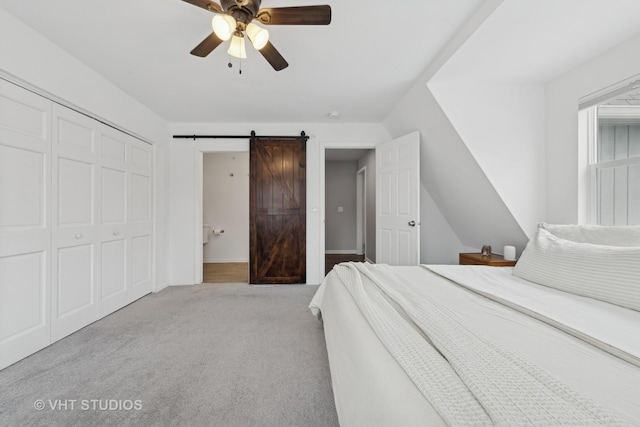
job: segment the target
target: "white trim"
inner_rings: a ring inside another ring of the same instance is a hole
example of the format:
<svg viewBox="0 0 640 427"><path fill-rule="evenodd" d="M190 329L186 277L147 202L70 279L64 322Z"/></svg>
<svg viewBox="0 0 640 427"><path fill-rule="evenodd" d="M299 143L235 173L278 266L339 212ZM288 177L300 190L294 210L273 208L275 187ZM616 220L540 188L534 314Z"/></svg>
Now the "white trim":
<svg viewBox="0 0 640 427"><path fill-rule="evenodd" d="M629 125L636 125L640 124L640 105L597 105L598 119L598 124Z"/></svg>
<svg viewBox="0 0 640 427"><path fill-rule="evenodd" d="M631 157L633 158L613 160L602 162L596 164L599 169L618 168L616 167L635 165L640 164L640 157Z"/></svg>
<svg viewBox="0 0 640 427"><path fill-rule="evenodd" d="M592 106L616 96L622 94L640 86L640 75L635 75L606 87L590 94L584 96L579 99L579 109L583 109Z"/></svg>
<svg viewBox="0 0 640 427"><path fill-rule="evenodd" d="M171 286L171 283L168 281L167 281L160 283L156 283L156 285L153 289L152 291L153 293L157 293L161 291L170 286Z"/></svg>
<svg viewBox="0 0 640 427"><path fill-rule="evenodd" d="M374 262L370 259L367 257L365 257L365 261L369 263L374 264Z"/></svg>
<svg viewBox="0 0 640 427"><path fill-rule="evenodd" d="M596 171L593 165L596 160L596 156L598 129L598 107L595 105L587 109L581 111L579 115L580 130L584 133L579 138L582 144L586 144L586 164L580 168L586 167L585 174L586 180L582 182L580 190L584 200L582 207L587 215L580 215L581 218L580 223L597 223L597 202L596 179Z"/></svg>
<svg viewBox="0 0 640 427"><path fill-rule="evenodd" d="M616 126L627 126L632 113L640 113L640 108L636 107L630 108L593 105L587 109L581 111L579 115L580 131L585 133L579 135L580 144L587 144L588 154L588 162L586 170L588 187L585 192L581 187L580 190L587 194L587 223L601 224L601 207L600 192L598 188L600 171L607 169L612 169L640 164L640 158L636 157L598 162L598 131L601 124L601 118L605 117L604 124ZM627 205L627 224L629 214Z"/></svg>
<svg viewBox="0 0 640 427"><path fill-rule="evenodd" d="M357 204L356 211L356 243L357 253L360 254L366 255L366 243L367 239L366 230L367 224L366 220L367 212L367 200L366 196L367 192L367 184L366 166L364 166L356 172L356 186L357 192L356 199Z"/></svg>
<svg viewBox="0 0 640 427"><path fill-rule="evenodd" d="M352 255L358 254L358 251L356 250L327 250L326 249L325 254L354 254Z"/></svg>
<svg viewBox="0 0 640 427"><path fill-rule="evenodd" d="M203 220L204 159L204 153L224 153L245 152L249 151L248 139L245 144L240 144L235 140L217 140L214 146L211 142L206 140L195 143L194 150L195 164L197 169L194 179L194 185L196 189L195 200L196 205L194 222L196 239L194 248L195 254L195 263L194 267L196 283L198 284L203 282L203 273L202 264L204 263L203 248L203 238L202 234Z"/></svg>

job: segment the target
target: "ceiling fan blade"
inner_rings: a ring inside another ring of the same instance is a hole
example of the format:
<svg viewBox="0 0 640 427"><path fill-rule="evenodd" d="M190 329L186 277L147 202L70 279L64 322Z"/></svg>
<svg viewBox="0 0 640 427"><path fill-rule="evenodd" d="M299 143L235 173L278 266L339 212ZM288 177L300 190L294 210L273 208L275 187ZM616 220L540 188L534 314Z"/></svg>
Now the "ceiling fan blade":
<svg viewBox="0 0 640 427"><path fill-rule="evenodd" d="M182 0L184 1L198 7L208 10L212 12L220 13L224 13L222 7L218 4L212 1L208 0Z"/></svg>
<svg viewBox="0 0 640 427"><path fill-rule="evenodd" d="M205 57L208 55L217 47L224 41L218 37L213 32L189 53L193 55L201 57Z"/></svg>
<svg viewBox="0 0 640 427"><path fill-rule="evenodd" d="M289 64L287 62L272 44L271 42L267 42L267 44L261 49L259 51L262 55L270 64L274 69L274 70L279 71L283 69L288 67Z"/></svg>
<svg viewBox="0 0 640 427"><path fill-rule="evenodd" d="M255 17L265 25L328 25L331 21L331 7L328 5L321 5L317 6L308 6L290 7L270 8L260 9Z"/></svg>

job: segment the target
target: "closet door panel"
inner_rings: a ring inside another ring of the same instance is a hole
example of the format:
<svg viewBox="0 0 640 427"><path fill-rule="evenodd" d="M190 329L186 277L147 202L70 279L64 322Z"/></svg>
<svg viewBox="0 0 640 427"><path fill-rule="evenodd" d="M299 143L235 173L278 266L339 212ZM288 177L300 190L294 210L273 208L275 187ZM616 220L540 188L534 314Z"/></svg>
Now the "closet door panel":
<svg viewBox="0 0 640 427"><path fill-rule="evenodd" d="M94 246L90 244L82 244L57 249L57 270L58 274L57 305L55 314L58 321L65 319L65 323L72 327L72 323L78 318L82 318L86 322L91 322L95 316L91 308L95 303L93 271L94 267Z"/></svg>
<svg viewBox="0 0 640 427"><path fill-rule="evenodd" d="M133 288L144 288L151 279L151 240L149 236L143 236L145 235L132 238L132 284Z"/></svg>
<svg viewBox="0 0 640 427"><path fill-rule="evenodd" d="M84 161L73 159L59 157L57 164L57 180L58 186L57 203L58 228L74 227L93 226L94 218L94 165Z"/></svg>
<svg viewBox="0 0 640 427"><path fill-rule="evenodd" d="M130 154L130 144L127 135L104 125L99 125L101 151L100 160L102 180L102 192L100 204L99 235L98 239L101 247L100 268L99 318L105 316L132 302L131 291L128 253L130 244L129 240L128 211L129 207L128 194L129 178L127 174Z"/></svg>
<svg viewBox="0 0 640 427"><path fill-rule="evenodd" d="M123 295L127 290L127 283L126 240L115 240L108 242L103 242L101 245L102 250L101 267L101 299L105 305L110 305L107 301Z"/></svg>
<svg viewBox="0 0 640 427"><path fill-rule="evenodd" d="M0 257L0 300L0 341L26 334L47 324L45 305L46 288L44 251L10 256Z"/></svg>
<svg viewBox="0 0 640 427"><path fill-rule="evenodd" d="M52 141L53 155L53 212L52 216L53 230L52 331L53 340L59 339L83 327L97 319L97 262L100 248L96 243L97 206L100 196L100 179L98 161L98 135L94 120L59 105L53 105Z"/></svg>
<svg viewBox="0 0 640 427"><path fill-rule="evenodd" d="M51 237L50 208L51 136L50 132L51 106L50 102L0 79L0 369L9 365L48 345L50 341L50 307Z"/></svg>
<svg viewBox="0 0 640 427"><path fill-rule="evenodd" d="M102 167L102 188L101 211L101 217L102 225L107 225L111 224L120 225L124 224L126 220L126 173L121 170L115 170L110 168Z"/></svg>
<svg viewBox="0 0 640 427"><path fill-rule="evenodd" d="M150 177L136 174L131 174L131 190L132 194L131 209L131 222L137 224L146 224L150 222L151 214L151 197L150 193L151 189L151 181Z"/></svg>
<svg viewBox="0 0 640 427"><path fill-rule="evenodd" d="M44 227L45 200L44 195L45 187L43 174L45 170L46 154L0 144L0 227L13 228L19 227L27 229Z"/></svg>
<svg viewBox="0 0 640 427"><path fill-rule="evenodd" d="M131 277L133 298L137 299L151 291L152 241L152 147L132 137L131 144L130 185L131 196L130 210L131 262Z"/></svg>

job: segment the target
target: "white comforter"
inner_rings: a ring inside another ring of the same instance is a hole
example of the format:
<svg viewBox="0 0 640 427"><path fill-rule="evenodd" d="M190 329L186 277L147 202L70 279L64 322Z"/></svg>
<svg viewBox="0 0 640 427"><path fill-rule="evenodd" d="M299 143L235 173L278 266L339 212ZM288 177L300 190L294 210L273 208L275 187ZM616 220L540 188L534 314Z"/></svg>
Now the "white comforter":
<svg viewBox="0 0 640 427"><path fill-rule="evenodd" d="M331 312L324 295L328 286L342 286L348 289L371 327L382 341L387 340L385 347L405 369L411 380L448 424L562 424L571 423L575 425L637 423L640 418L639 396L640 390L640 369L533 319L461 288L421 267L407 267L385 272L391 279L380 280L379 267L364 269L354 276L353 268L341 266L323 283L311 305L312 309ZM348 419L363 419L345 413L347 404L340 402L340 389L349 389L344 380L335 376L345 369L335 368L336 360L330 348L330 360L338 410L341 423ZM409 345L409 354L401 354L399 333L421 343ZM398 312L405 315L405 327L387 326L385 317L398 317ZM436 318L424 317L426 306L429 316L437 311L444 312L449 319L432 328ZM438 354L424 350L424 344L430 347L431 342L435 344L451 363ZM429 338L416 337L411 323L418 323ZM422 371L424 363L420 362L425 355L439 363ZM478 267L470 267L476 271L503 273L509 270ZM452 385L441 394L437 390L444 380ZM463 334L447 343L446 335L459 333ZM423 298L430 302L420 309L417 301ZM328 348L333 341L325 323ZM406 304L401 310L388 311L399 303ZM536 378L526 384L521 379L532 375ZM463 379L449 378L451 369ZM485 352L484 360L479 364L478 352ZM456 404L450 404L454 394L460 394ZM473 405L477 405L488 418L484 419ZM514 368L514 361L525 370L521 372ZM483 345L475 347L478 335ZM470 346L475 348L471 353L463 354ZM363 273L367 284L360 283ZM414 361L409 360L422 350ZM469 399L468 390L475 396ZM439 366L440 361L450 366Z"/></svg>

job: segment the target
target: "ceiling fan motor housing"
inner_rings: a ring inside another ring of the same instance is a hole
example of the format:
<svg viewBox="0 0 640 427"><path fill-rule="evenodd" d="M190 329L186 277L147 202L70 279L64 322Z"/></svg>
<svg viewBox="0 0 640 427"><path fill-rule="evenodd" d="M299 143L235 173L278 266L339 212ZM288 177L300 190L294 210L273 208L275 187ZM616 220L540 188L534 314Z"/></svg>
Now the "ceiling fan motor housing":
<svg viewBox="0 0 640 427"><path fill-rule="evenodd" d="M223 10L240 22L244 23L245 25L249 23L254 19L260 8L261 0L222 0L221 3Z"/></svg>

